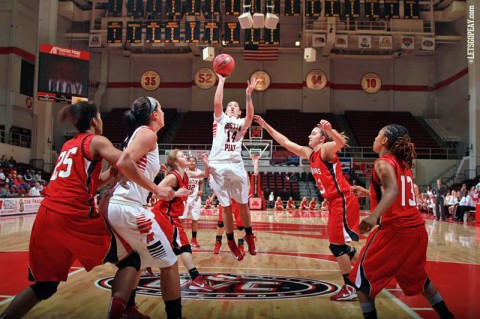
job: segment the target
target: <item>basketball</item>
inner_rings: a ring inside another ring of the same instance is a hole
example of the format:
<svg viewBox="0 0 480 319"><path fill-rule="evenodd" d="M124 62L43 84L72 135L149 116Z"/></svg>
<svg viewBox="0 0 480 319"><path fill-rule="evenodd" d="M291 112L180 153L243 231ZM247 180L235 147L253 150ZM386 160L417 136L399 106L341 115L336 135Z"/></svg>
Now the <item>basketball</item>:
<svg viewBox="0 0 480 319"><path fill-rule="evenodd" d="M213 62L213 67L215 72L225 77L227 77L234 71L235 67L235 62L231 55L225 54L221 54L217 56L216 56Z"/></svg>

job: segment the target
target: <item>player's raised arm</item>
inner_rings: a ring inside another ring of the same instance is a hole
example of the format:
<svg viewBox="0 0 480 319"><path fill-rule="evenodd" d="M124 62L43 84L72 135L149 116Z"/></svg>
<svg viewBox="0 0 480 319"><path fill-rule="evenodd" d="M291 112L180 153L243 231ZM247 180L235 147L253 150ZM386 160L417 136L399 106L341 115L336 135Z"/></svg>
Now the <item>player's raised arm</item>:
<svg viewBox="0 0 480 319"><path fill-rule="evenodd" d="M308 159L313 151L311 148L299 145L289 140L287 137L276 130L265 121L262 117L258 115L254 115L254 120L271 135L273 139L275 139L278 143L286 148L291 152L301 157Z"/></svg>
<svg viewBox="0 0 480 319"><path fill-rule="evenodd" d="M218 80L218 82L215 94L214 101L214 111L215 117L220 117L223 111L223 97L224 85L226 78L219 74L217 74Z"/></svg>

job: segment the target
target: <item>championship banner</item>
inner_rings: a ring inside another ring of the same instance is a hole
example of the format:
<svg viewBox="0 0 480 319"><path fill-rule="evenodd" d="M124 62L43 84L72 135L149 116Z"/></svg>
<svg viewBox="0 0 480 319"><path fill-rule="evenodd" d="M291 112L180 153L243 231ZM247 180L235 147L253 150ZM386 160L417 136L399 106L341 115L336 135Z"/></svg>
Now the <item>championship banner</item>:
<svg viewBox="0 0 480 319"><path fill-rule="evenodd" d="M165 42L168 43L179 43L180 41L180 21L167 21L165 27Z"/></svg>
<svg viewBox="0 0 480 319"><path fill-rule="evenodd" d="M121 21L108 21L107 24L107 43L111 45L117 45L117 46L122 44L122 32L123 22Z"/></svg>
<svg viewBox="0 0 480 319"><path fill-rule="evenodd" d="M147 0L146 5L146 15L151 18L155 18L153 19L160 17L162 12L162 0Z"/></svg>
<svg viewBox="0 0 480 319"><path fill-rule="evenodd" d="M260 29L256 29L252 28L250 29L245 29L245 36L244 41L245 45L258 45L260 42Z"/></svg>
<svg viewBox="0 0 480 319"><path fill-rule="evenodd" d="M142 44L142 22L140 21L127 21L126 24L126 43L133 44Z"/></svg>
<svg viewBox="0 0 480 319"><path fill-rule="evenodd" d="M162 42L161 37L161 21L149 20L151 21L146 22L146 37L145 42L148 43L158 44Z"/></svg>
<svg viewBox="0 0 480 319"><path fill-rule="evenodd" d="M400 17L399 12L399 1L401 0L384 0L384 10L385 18L398 18Z"/></svg>
<svg viewBox="0 0 480 319"><path fill-rule="evenodd" d="M380 0L365 0L365 17L368 18L376 18L380 17Z"/></svg>
<svg viewBox="0 0 480 319"><path fill-rule="evenodd" d="M188 21L186 22L185 23L185 42L188 43L199 43L200 41L200 21Z"/></svg>
<svg viewBox="0 0 480 319"><path fill-rule="evenodd" d="M204 25L204 42L211 44L218 44L220 40L220 22L214 22L216 21L212 22L205 22Z"/></svg>
<svg viewBox="0 0 480 319"><path fill-rule="evenodd" d="M345 0L345 16L351 17L351 18L360 16L360 0Z"/></svg>
<svg viewBox="0 0 480 319"><path fill-rule="evenodd" d="M265 28L264 33L264 42L265 44L274 45L280 45L280 24L277 24L277 25L276 29L271 29Z"/></svg>
<svg viewBox="0 0 480 319"><path fill-rule="evenodd" d="M185 7L185 15L190 16L198 16L200 15L201 7L201 1L199 0L186 0Z"/></svg>
<svg viewBox="0 0 480 319"><path fill-rule="evenodd" d="M300 0L286 0L285 3L285 11L284 15L287 16L299 16L300 14Z"/></svg>
<svg viewBox="0 0 480 319"><path fill-rule="evenodd" d="M240 11L241 7L240 0L225 0L225 15L232 15L236 16L240 15Z"/></svg>
<svg viewBox="0 0 480 319"><path fill-rule="evenodd" d="M181 16L182 9L182 5L181 0L167 0L165 9L167 16L171 17L176 16Z"/></svg>
<svg viewBox="0 0 480 319"><path fill-rule="evenodd" d="M26 198L4 198L0 199L0 216L17 215L28 214L32 214L37 213L41 202L43 199L43 197L28 197Z"/></svg>
<svg viewBox="0 0 480 319"><path fill-rule="evenodd" d="M220 0L205 0L204 7L204 15L207 17L212 17L215 15L219 15L220 13Z"/></svg>
<svg viewBox="0 0 480 319"><path fill-rule="evenodd" d="M250 10L250 12L252 15L257 12L262 12L261 9L261 0L244 0L244 5L251 5Z"/></svg>
<svg viewBox="0 0 480 319"><path fill-rule="evenodd" d="M336 17L340 16L340 1L338 0L326 0L325 3L325 16L328 17Z"/></svg>
<svg viewBox="0 0 480 319"><path fill-rule="evenodd" d="M404 18L407 19L418 19L419 17L419 1L417 0L404 0Z"/></svg>
<svg viewBox="0 0 480 319"><path fill-rule="evenodd" d="M273 13L277 15L277 16L281 14L280 10L281 6L280 0L265 0L265 13ZM320 0L313 0L315 1L319 1L320 3Z"/></svg>
<svg viewBox="0 0 480 319"><path fill-rule="evenodd" d="M239 22L225 22L224 27L224 40L226 44L239 44L240 42L240 26Z"/></svg>
<svg viewBox="0 0 480 319"><path fill-rule="evenodd" d="M108 3L107 11L108 11L107 15L110 16L117 17L121 17L122 15L123 0L109 0Z"/></svg>
<svg viewBox="0 0 480 319"><path fill-rule="evenodd" d="M305 16L311 16L316 17L320 16L321 12L321 0L313 0L311 1L306 1L306 7Z"/></svg>
<svg viewBox="0 0 480 319"><path fill-rule="evenodd" d="M143 16L143 0L128 0L127 3L127 16L133 16L134 18L138 18Z"/></svg>

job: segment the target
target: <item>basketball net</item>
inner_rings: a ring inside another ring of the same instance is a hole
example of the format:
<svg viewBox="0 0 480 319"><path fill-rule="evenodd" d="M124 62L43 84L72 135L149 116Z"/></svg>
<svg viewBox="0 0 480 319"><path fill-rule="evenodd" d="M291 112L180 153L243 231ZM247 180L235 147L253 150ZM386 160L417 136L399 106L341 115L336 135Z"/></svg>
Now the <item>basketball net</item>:
<svg viewBox="0 0 480 319"><path fill-rule="evenodd" d="M250 159L251 157L254 167L254 176L258 176L259 171L258 167L258 163L261 156L259 155L261 154L250 154Z"/></svg>

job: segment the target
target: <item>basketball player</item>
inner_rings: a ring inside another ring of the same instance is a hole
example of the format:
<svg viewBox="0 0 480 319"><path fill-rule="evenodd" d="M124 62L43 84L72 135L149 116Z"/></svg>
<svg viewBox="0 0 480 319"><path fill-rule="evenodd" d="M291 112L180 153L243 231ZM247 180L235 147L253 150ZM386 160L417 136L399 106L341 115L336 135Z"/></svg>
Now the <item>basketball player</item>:
<svg viewBox="0 0 480 319"><path fill-rule="evenodd" d="M191 218L192 235L190 243L191 247L201 247L197 240L198 224L198 220L200 216L201 206L201 198L204 192L204 182L203 178L194 178L189 176L188 189L191 191L185 204L185 208L182 216L180 216L180 221L182 222L182 226L184 227L185 219ZM188 159L189 166L186 170L187 174L190 172L198 172L203 173L201 170L197 169L197 159L193 156L189 156Z"/></svg>
<svg viewBox="0 0 480 319"><path fill-rule="evenodd" d="M283 210L284 208L282 200L280 196L278 196L276 201L275 204L275 209L278 210Z"/></svg>
<svg viewBox="0 0 480 319"><path fill-rule="evenodd" d="M328 120L322 120L312 131L309 137L309 147L301 146L291 141L286 137L274 129L259 116L255 114L255 121L262 127L280 144L296 155L309 160L312 173L317 183L318 188L323 198L329 200L329 216L328 220L329 246L332 253L336 258L345 283L341 290L329 298L334 301L341 301L352 300L356 298L356 291L348 276L351 270L351 259L355 257L356 249L346 244L347 242L358 241L359 209L358 199L350 193L350 187L343 174L337 153L346 145L347 139L344 135L334 130Z"/></svg>
<svg viewBox="0 0 480 319"><path fill-rule="evenodd" d="M234 101L228 103L224 113L223 108L223 94L225 81L225 77L218 74L218 84L215 95L214 105L213 141L209 158L210 168L210 184L219 201L222 211L229 246L233 257L239 261L243 259L243 255L238 248L235 242L233 233L232 198L238 203L241 217L244 224L249 253L253 256L257 254L254 237L252 230L250 215L248 204L249 186L246 172L241 154L242 142L244 136L252 122L254 112L252 99L251 95L257 83L256 79L251 83L247 81L246 98L246 118L240 119L241 112L239 104Z"/></svg>
<svg viewBox="0 0 480 319"><path fill-rule="evenodd" d="M109 200L107 217L110 224L140 256L141 264L136 267L127 267L117 272L112 287L112 295L109 313L109 318L121 318L125 308L129 292L136 287L140 273L140 268L155 267L161 268L161 276L162 298L164 299L167 318L181 318L181 303L180 286L177 259L166 236L157 223L154 214L144 207L147 203L149 189L128 181L121 183L117 183L113 189L113 195ZM134 163L142 172L143 178L152 182L160 169L160 164L157 140L157 133L164 125L164 114L158 101L150 97L140 97L134 101L129 111L125 114L127 122L128 134L124 144L124 150L116 166L122 167L128 163ZM161 185L160 189L172 189ZM170 196L165 200L171 200L174 196Z"/></svg>
<svg viewBox="0 0 480 319"><path fill-rule="evenodd" d="M373 150L381 157L375 161L370 187L370 191L360 186L352 186L352 192L358 196L370 196L370 209L372 213L361 221L359 229L361 233L369 232L377 225L379 225L368 237L351 274L350 279L356 284L358 297L364 318L377 318L377 313L375 307L375 297L394 277L407 297L422 293L441 318L453 318L453 314L448 309L440 294L429 278L425 270L428 237L425 227L425 223L420 214L416 205L413 178L411 168L415 153L414 145L411 141L407 130L402 125L390 124L381 129L374 141Z"/></svg>
<svg viewBox="0 0 480 319"><path fill-rule="evenodd" d="M231 209L236 223L237 228L238 248L244 257L246 254L244 247L245 228L242 221L238 205L235 200L232 199ZM223 220L222 206L219 207L219 212L217 225L215 246L213 252L215 254L219 254L222 243L222 239L225 228Z"/></svg>
<svg viewBox="0 0 480 319"><path fill-rule="evenodd" d="M100 173L103 158L113 166L119 160L121 152L115 148L109 140L102 136L103 124L99 111L95 104L82 101L70 106L64 107L60 112L61 122L70 121L80 132L64 144L50 179L49 190L41 203L31 234L29 250L29 280L36 282L18 294L10 304L0 318L21 318L39 302L48 298L55 294L60 281L66 281L71 266L77 258L88 272L95 266L108 262L117 262L119 269L138 263L138 254L132 252L127 258L127 253L131 252L131 248L123 245L124 241L114 236L103 217L97 211L94 201L97 188L105 185L112 176L112 169ZM173 190L159 187L145 180L141 172L132 161L116 166L126 177L138 183L158 196L169 198L174 195Z"/></svg>
<svg viewBox="0 0 480 319"><path fill-rule="evenodd" d="M170 201L164 200L160 200L156 202L152 210L157 221L169 240L176 255L180 255L183 263L188 270L192 280L189 283L189 289L206 292L213 292L215 289L208 285L195 266L192 255L192 250L186 233L180 219L185 209L184 201L188 198L190 191L188 188L190 177L198 179L208 177L209 169L206 153L202 154L201 159L205 167L205 172L199 170L193 171L188 170L189 163L183 152L175 148L167 157L167 166L170 167L170 171L160 183L161 186L167 187L171 187L175 190L176 196Z"/></svg>
<svg viewBox="0 0 480 319"><path fill-rule="evenodd" d="M294 209L296 208L295 203L292 197L293 196L290 196L288 201L287 204L287 209Z"/></svg>

